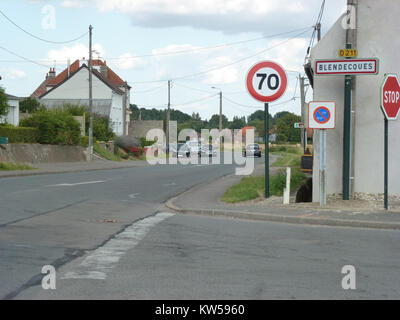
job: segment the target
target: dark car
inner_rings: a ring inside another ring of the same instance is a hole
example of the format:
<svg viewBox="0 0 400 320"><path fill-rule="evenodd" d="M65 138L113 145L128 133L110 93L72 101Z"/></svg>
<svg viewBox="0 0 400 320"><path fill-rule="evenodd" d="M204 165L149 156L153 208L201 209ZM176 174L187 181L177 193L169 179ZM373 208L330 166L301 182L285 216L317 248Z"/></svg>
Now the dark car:
<svg viewBox="0 0 400 320"><path fill-rule="evenodd" d="M247 145L244 151L244 157L250 156L261 157L262 152L260 146L257 144L250 144L248 145Z"/></svg>

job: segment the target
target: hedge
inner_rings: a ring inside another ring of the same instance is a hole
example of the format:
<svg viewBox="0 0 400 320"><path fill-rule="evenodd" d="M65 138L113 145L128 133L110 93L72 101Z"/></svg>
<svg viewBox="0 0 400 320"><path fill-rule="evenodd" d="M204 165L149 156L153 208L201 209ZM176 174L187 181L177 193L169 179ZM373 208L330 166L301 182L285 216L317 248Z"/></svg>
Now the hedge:
<svg viewBox="0 0 400 320"><path fill-rule="evenodd" d="M37 128L23 127L0 127L0 136L3 137L8 137L8 142L11 143L37 143L38 141L39 135L39 131Z"/></svg>
<svg viewBox="0 0 400 320"><path fill-rule="evenodd" d="M69 145L78 145L80 140L80 124L74 119L72 115L67 112L58 110L43 110L35 113L30 117L19 121L21 126L37 128L39 132L38 142L42 144Z"/></svg>

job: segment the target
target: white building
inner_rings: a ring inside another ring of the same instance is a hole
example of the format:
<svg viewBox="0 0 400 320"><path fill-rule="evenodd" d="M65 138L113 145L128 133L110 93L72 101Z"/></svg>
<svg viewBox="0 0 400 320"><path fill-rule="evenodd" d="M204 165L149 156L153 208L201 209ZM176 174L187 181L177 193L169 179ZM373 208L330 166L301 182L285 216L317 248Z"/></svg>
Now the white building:
<svg viewBox="0 0 400 320"><path fill-rule="evenodd" d="M130 86L117 75L101 60L93 60L92 83L92 94L93 112L97 114L109 117L110 128L118 135L128 134L128 125L130 121L129 100L130 102ZM35 91L31 96L39 99L40 103L49 108L60 108L66 103L89 106L89 88L88 84L89 70L84 61L77 60L57 76L54 69L50 69L45 80Z"/></svg>
<svg viewBox="0 0 400 320"><path fill-rule="evenodd" d="M353 81L352 100L351 178L350 191L350 196L363 198L369 194L377 195L384 193L384 118L380 106L380 87L386 73L395 73L400 74L400 60L397 55L400 50L400 26L398 22L400 14L400 4L398 0L387 0L383 1L369 0L358 0L358 5L352 7L350 27L357 27L354 31L354 44L353 48L358 50L358 58L378 58L380 62L378 75L357 75ZM345 76L316 76L313 69L309 77L313 84L314 94L313 101L336 101L336 129L327 131L327 194L341 194L343 190L343 132ZM337 21L316 46L312 49L310 65L314 70L316 59L339 59L338 54L339 49L345 48L346 40L346 23L347 18L344 13ZM400 129L400 118L396 121L389 121L389 195L400 196ZM319 201L319 134L315 131L314 138L313 197L313 201Z"/></svg>
<svg viewBox="0 0 400 320"><path fill-rule="evenodd" d="M8 99L8 112L6 116L1 116L0 119L0 123L6 123L11 124L15 126L19 126L19 100L21 100L17 97L12 95L6 94L6 95Z"/></svg>

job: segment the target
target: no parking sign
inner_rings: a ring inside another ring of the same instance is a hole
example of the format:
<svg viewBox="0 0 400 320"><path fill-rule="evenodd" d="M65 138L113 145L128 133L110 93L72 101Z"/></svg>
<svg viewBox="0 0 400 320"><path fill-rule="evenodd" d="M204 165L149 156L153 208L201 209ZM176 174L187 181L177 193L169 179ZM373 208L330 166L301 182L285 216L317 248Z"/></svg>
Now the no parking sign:
<svg viewBox="0 0 400 320"><path fill-rule="evenodd" d="M308 127L312 129L334 129L336 124L336 117L335 113L336 109L336 103L331 101L314 101L309 103L308 122Z"/></svg>

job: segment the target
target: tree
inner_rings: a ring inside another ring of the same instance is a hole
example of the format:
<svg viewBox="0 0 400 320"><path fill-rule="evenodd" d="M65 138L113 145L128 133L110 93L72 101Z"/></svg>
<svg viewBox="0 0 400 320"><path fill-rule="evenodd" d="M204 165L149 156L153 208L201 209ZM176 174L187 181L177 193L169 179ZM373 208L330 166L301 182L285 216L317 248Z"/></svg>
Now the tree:
<svg viewBox="0 0 400 320"><path fill-rule="evenodd" d="M40 105L40 104L36 99L28 98L20 102L19 106L20 110L20 112L29 113L33 113L35 112L39 109Z"/></svg>
<svg viewBox="0 0 400 320"><path fill-rule="evenodd" d="M232 129L240 129L247 125L246 124L245 117L242 117L240 118L234 115L233 120L229 125L229 128Z"/></svg>
<svg viewBox="0 0 400 320"><path fill-rule="evenodd" d="M273 125L276 125L279 119L285 116L286 115L291 113L287 111L282 111L277 113L276 113L273 118L273 122L272 120Z"/></svg>
<svg viewBox="0 0 400 320"><path fill-rule="evenodd" d="M211 129L219 129L219 118L220 118L219 114L215 114L210 118L208 126ZM224 115L222 115L222 128L226 128L228 126L229 122L226 116Z"/></svg>
<svg viewBox="0 0 400 320"><path fill-rule="evenodd" d="M301 140L301 130L294 128L294 123L299 122L301 121L301 117L295 114L291 113L288 113L282 117L278 120L276 125L277 127L277 138L279 142L300 142Z"/></svg>
<svg viewBox="0 0 400 320"><path fill-rule="evenodd" d="M258 110L256 111L249 116L248 117L248 122L251 122L257 120L264 120L264 111L262 110Z"/></svg>
<svg viewBox="0 0 400 320"><path fill-rule="evenodd" d="M6 94L5 93L4 89L1 86L0 88L0 116L4 116L7 115L8 111L8 99Z"/></svg>

